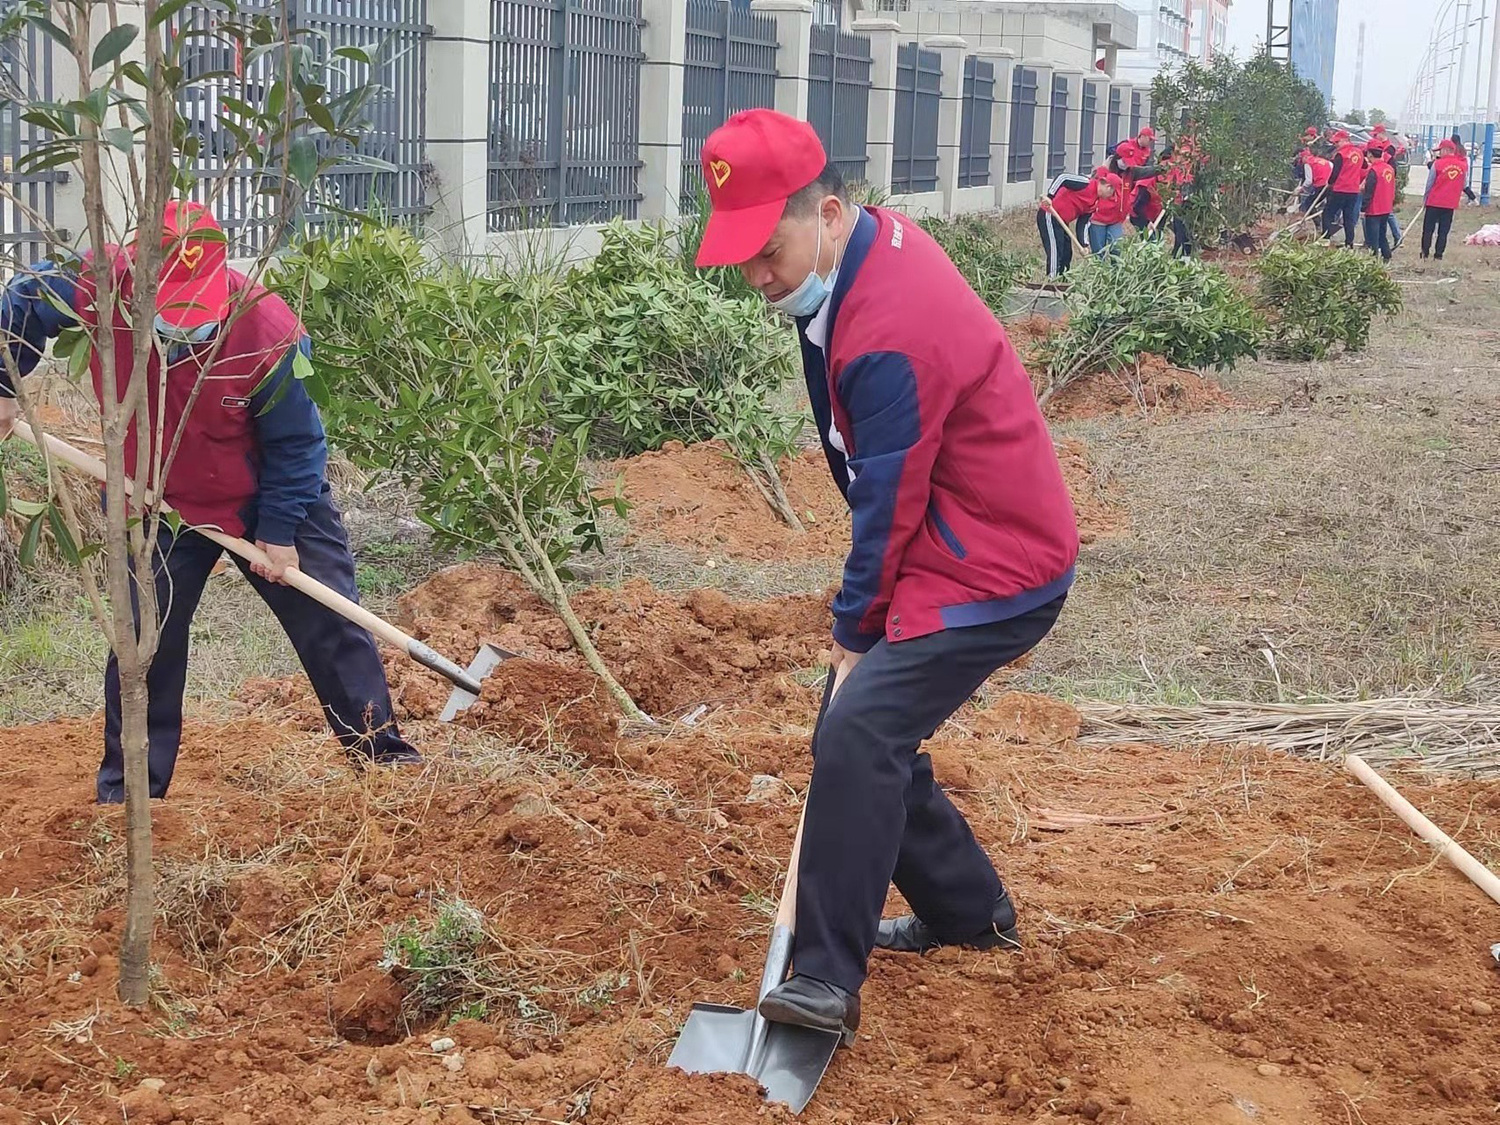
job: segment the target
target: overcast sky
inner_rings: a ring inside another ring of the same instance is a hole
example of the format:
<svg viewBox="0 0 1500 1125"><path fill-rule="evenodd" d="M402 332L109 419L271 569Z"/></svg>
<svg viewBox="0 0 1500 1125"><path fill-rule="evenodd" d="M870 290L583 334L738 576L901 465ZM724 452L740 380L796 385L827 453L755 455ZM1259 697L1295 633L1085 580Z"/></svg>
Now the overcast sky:
<svg viewBox="0 0 1500 1125"><path fill-rule="evenodd" d="M1341 0L1333 94L1340 111L1352 108L1359 22L1366 23L1366 38L1363 109L1380 108L1395 117L1403 111L1413 78L1427 46L1439 0ZM1243 58L1265 37L1266 0L1233 0L1229 23L1229 43ZM1491 13L1497 0L1473 0L1473 15L1477 19L1482 2ZM1473 79L1474 55L1471 50L1466 87ZM1486 55L1491 31L1485 25ZM1475 27L1472 41L1478 41L1479 29Z"/></svg>

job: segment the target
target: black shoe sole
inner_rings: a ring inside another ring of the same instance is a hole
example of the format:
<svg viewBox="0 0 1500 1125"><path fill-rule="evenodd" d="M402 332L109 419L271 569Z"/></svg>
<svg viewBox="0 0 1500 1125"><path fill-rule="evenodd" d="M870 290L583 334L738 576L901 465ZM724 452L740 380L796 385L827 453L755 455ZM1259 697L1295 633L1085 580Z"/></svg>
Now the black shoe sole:
<svg viewBox="0 0 1500 1125"><path fill-rule="evenodd" d="M854 1042L856 1029L848 1027L841 1021L824 1020L801 1008L783 1002L769 995L758 1007L759 1014L770 1022L801 1027L838 1034L841 1038L840 1047L851 1047Z"/></svg>

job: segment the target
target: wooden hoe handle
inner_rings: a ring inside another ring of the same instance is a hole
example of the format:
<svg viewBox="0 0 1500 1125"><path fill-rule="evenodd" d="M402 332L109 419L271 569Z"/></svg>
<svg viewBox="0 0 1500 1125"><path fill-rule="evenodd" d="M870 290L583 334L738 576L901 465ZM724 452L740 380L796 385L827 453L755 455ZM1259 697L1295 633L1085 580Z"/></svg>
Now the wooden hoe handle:
<svg viewBox="0 0 1500 1125"><path fill-rule="evenodd" d="M1428 819L1357 755L1350 754L1344 757L1345 768L1375 792L1382 801L1421 838L1437 848L1439 855L1446 859L1494 901L1500 904L1500 878Z"/></svg>

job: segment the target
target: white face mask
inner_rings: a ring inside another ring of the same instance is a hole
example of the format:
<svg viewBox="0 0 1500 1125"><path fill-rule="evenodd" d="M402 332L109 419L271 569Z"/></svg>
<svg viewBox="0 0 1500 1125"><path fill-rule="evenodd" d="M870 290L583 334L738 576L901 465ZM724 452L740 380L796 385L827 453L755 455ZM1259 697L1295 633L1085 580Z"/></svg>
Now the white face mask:
<svg viewBox="0 0 1500 1125"><path fill-rule="evenodd" d="M167 364L172 364L178 362L191 352L193 347L213 340L219 329L219 322L211 322L194 328L188 329L173 325L159 315L154 322L155 332L165 347Z"/></svg>
<svg viewBox="0 0 1500 1125"><path fill-rule="evenodd" d="M813 268L804 281L796 289L779 299L771 302L773 307L796 318L802 318L814 315L830 297L836 285L843 249L839 250L833 267L825 279L817 273L816 265L821 256L821 239L823 224L820 214Z"/></svg>

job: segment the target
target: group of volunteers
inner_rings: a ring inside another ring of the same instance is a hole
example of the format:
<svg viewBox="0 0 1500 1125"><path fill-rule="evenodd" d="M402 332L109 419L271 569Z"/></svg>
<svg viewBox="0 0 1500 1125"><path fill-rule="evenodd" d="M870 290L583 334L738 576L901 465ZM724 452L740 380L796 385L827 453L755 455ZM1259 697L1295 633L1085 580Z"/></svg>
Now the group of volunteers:
<svg viewBox="0 0 1500 1125"><path fill-rule="evenodd" d="M1322 238L1332 243L1342 228L1345 248L1354 248L1356 226L1363 217L1364 247L1390 261L1404 234L1395 213L1407 149L1390 138L1385 124L1376 124L1367 142L1355 142L1347 130L1332 127L1321 133L1315 126L1305 130L1303 147L1293 161L1293 174L1300 183L1300 197L1291 207L1321 221ZM1423 197L1422 258L1443 259L1453 218L1462 196L1475 199L1468 185L1468 155L1459 135L1442 139L1428 162L1428 174Z"/></svg>
<svg viewBox="0 0 1500 1125"><path fill-rule="evenodd" d="M1050 183L1038 205L1037 224L1049 278L1059 278L1072 266L1074 246L1087 243L1091 255L1110 255L1124 236L1127 222L1147 238L1159 238L1163 223L1170 218L1175 255L1190 256L1194 251L1188 228L1173 211L1192 189L1195 170L1203 160L1189 137L1167 145L1159 160L1155 157L1155 130L1145 125L1136 136L1119 142L1092 175L1061 174Z"/></svg>

